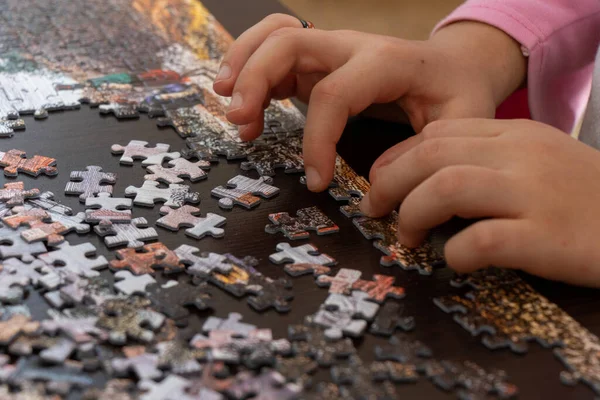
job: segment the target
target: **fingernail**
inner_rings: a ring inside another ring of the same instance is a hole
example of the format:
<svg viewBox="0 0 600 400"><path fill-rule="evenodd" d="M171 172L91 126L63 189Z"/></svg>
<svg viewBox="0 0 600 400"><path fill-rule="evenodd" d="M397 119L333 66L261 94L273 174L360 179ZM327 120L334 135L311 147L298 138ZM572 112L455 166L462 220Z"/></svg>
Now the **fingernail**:
<svg viewBox="0 0 600 400"><path fill-rule="evenodd" d="M238 92L237 92L233 94L231 101L229 105L228 111L233 111L241 108L243 104L243 100L242 95Z"/></svg>
<svg viewBox="0 0 600 400"><path fill-rule="evenodd" d="M361 212L367 216L372 215L372 208L368 192L362 199L359 206Z"/></svg>
<svg viewBox="0 0 600 400"><path fill-rule="evenodd" d="M227 64L222 64L215 79L215 82L228 79L230 78L232 74L232 70L230 66Z"/></svg>
<svg viewBox="0 0 600 400"><path fill-rule="evenodd" d="M306 167L305 170L306 179L309 190L314 190L320 187L321 182L321 178L317 170L313 167Z"/></svg>

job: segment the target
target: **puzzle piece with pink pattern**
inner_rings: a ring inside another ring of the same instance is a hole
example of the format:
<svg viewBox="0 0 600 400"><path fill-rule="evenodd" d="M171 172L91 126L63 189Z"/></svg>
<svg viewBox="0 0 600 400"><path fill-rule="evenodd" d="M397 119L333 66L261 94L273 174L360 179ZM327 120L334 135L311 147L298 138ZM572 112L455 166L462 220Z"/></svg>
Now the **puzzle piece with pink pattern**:
<svg viewBox="0 0 600 400"><path fill-rule="evenodd" d="M59 172L55 166L56 160L53 158L43 156L35 155L31 158L26 158L26 152L21 150L13 149L6 152L0 152L0 167L4 167L4 176L16 177L20 171L21 172L34 176L44 174L50 176L55 175Z"/></svg>

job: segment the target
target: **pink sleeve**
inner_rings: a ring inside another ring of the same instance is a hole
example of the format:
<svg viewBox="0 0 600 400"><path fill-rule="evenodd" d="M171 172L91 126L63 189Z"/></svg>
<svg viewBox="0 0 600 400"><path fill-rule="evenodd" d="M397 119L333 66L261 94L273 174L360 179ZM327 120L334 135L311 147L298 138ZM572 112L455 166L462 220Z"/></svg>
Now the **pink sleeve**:
<svg viewBox="0 0 600 400"><path fill-rule="evenodd" d="M468 0L438 25L435 30L454 22L464 20L480 21L501 29L522 45L524 54L529 55L528 72L529 107L533 118L556 127L566 132L570 132L576 120L581 114L589 96L594 58L600 42L600 1L596 0Z"/></svg>

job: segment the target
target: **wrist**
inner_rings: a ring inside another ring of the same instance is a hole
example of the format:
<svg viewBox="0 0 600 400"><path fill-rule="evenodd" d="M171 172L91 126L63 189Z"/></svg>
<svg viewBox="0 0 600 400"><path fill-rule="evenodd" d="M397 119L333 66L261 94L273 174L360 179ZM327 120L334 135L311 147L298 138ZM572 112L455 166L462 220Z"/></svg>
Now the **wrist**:
<svg viewBox="0 0 600 400"><path fill-rule="evenodd" d="M522 53L520 44L503 31L487 24L471 21L462 21L443 27L434 34L429 41L430 45L442 52L460 68L467 71L489 90L497 106L515 91L525 83L527 70L527 59Z"/></svg>

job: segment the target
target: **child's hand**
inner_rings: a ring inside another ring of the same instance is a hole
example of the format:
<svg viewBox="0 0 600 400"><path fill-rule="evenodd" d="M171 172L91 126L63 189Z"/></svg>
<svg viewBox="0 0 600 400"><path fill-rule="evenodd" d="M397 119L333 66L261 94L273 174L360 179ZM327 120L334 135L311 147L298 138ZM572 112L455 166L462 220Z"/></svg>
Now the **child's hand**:
<svg viewBox="0 0 600 400"><path fill-rule="evenodd" d="M420 131L426 124L437 119L469 117L492 117L497 104L519 86L525 76L525 62L518 45L504 33L487 25L470 22L453 24L441 30L432 40L420 42L349 31L330 31L303 29L296 18L285 15L272 15L245 32L232 46L225 56L213 88L219 95L233 96L227 116L231 122L240 125L240 136L245 140L255 139L263 131L263 109L272 98L298 97L309 103L304 140L304 158L308 187L312 190L325 190L333 176L336 146L349 116L358 114L373 104L392 103L403 109L416 131Z"/></svg>
<svg viewBox="0 0 600 400"><path fill-rule="evenodd" d="M428 230L456 216L467 218L487 218L474 224L452 237L445 246L445 253L449 266L463 273L492 265L520 269L544 277L587 286L600 286L600 152L547 125L529 121L471 120L436 121L425 128L422 133L392 148L378 160L371 171L372 189L362 202L362 210L370 216L386 215L401 202L399 213L399 239L404 245L415 246L422 241Z"/></svg>

